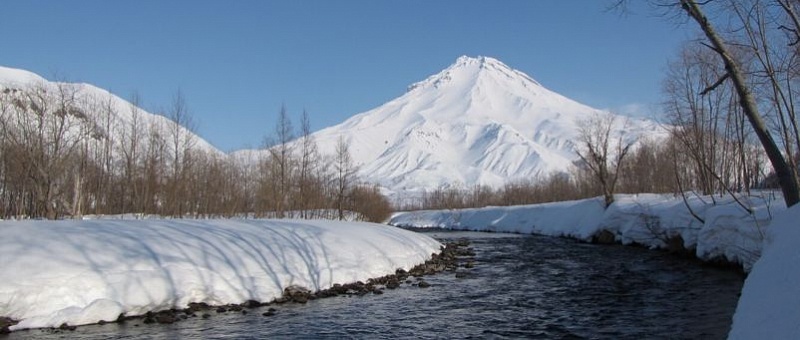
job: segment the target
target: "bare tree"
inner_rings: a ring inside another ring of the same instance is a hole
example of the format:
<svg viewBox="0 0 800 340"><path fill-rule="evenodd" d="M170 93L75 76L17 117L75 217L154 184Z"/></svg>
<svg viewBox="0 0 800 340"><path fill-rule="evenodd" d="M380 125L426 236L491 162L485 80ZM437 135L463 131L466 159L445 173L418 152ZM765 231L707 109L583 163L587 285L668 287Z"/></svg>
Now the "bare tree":
<svg viewBox="0 0 800 340"><path fill-rule="evenodd" d="M735 94L734 99L756 136L773 169L787 206L791 206L800 201L800 180L797 161L800 148L800 129L794 112L797 78L800 73L800 61L798 57L800 38L800 21L795 8L796 0L729 0L709 1L683 0L649 0L660 9L685 14L700 28L704 38L699 42L717 56L724 70L720 77L698 93L706 95L726 83L730 83ZM619 0L611 7L619 9L625 7L626 0ZM713 13L711 17L706 15L706 9Z"/></svg>
<svg viewBox="0 0 800 340"><path fill-rule="evenodd" d="M676 170L673 165L672 159L673 155L669 148L670 141L654 140L645 138L645 139L638 141L636 149L632 150L623 165L622 175L617 186L618 192L635 193L673 193L677 191L673 178L673 174Z"/></svg>
<svg viewBox="0 0 800 340"><path fill-rule="evenodd" d="M111 187L112 177L116 171L114 149L117 142L116 135L118 113L115 108L113 95L109 94L103 97L93 98L93 106L90 111L94 123L90 132L90 142L89 149L94 151L90 156L92 181L89 185L89 191L91 195L92 208L94 213L112 213L116 194Z"/></svg>
<svg viewBox="0 0 800 340"><path fill-rule="evenodd" d="M69 209L71 197L66 196L76 188L69 185L75 173L73 168L84 135L79 132L87 116L80 108L78 90L76 86L60 82L53 89L44 84L36 84L22 90L8 93L11 105L5 108L4 117L0 122L8 151L12 152L10 161L14 162L18 180L23 182L21 188L30 199L30 203L23 211L30 216L56 218Z"/></svg>
<svg viewBox="0 0 800 340"><path fill-rule="evenodd" d="M0 200L3 204L3 209L2 216L6 218L21 215L24 204L24 182L18 180L18 167L19 163L15 161L15 150L9 135L14 132L8 130L16 128L8 122L13 118L12 112L17 109L14 102L17 98L18 89L6 88L0 92L0 196Z"/></svg>
<svg viewBox="0 0 800 340"><path fill-rule="evenodd" d="M684 166L677 170L680 181L688 183L688 188L697 188L703 195L709 195L726 190L731 184L732 178L726 174L736 158L732 156L733 137L730 126L731 112L737 105L730 100L732 89L725 84L718 85L717 90L710 93L702 94L701 90L709 86L718 79L725 71L718 66L712 53L687 47L682 50L680 59L670 65L664 88L667 99L664 106L670 126L669 130L673 139L677 144L673 146L675 152L674 157L680 157Z"/></svg>
<svg viewBox="0 0 800 340"><path fill-rule="evenodd" d="M715 85L725 80L730 79L738 96L739 104L753 129L774 169L788 207L800 202L800 184L793 168L776 142L767 126L761 113L759 107L740 61L736 59L729 46L718 32L710 19L705 15L700 4L693 0L680 0L680 6L700 27L709 42L708 47L718 55L724 65L726 73Z"/></svg>
<svg viewBox="0 0 800 340"><path fill-rule="evenodd" d="M582 162L581 164L587 168L600 186L607 207L613 202L616 184L619 177L623 162L635 141L630 139L626 140L622 134L615 137L612 133L617 124L615 115L607 114L597 114L579 123L579 134L578 138L579 144L577 153Z"/></svg>
<svg viewBox="0 0 800 340"><path fill-rule="evenodd" d="M164 126L162 120L152 120L149 125L145 153L143 163L143 167L140 171L142 174L141 208L140 212L145 213L163 215L165 211L164 203L166 199L165 189L166 183L165 177L169 170L167 160L170 156L168 150L169 148Z"/></svg>
<svg viewBox="0 0 800 340"><path fill-rule="evenodd" d="M127 119L123 119L121 124L118 127L119 140L117 153L122 156L121 163L121 174L122 178L118 181L117 190L120 197L119 208L121 212L136 212L140 213L144 212L142 189L144 185L142 172L144 168L143 146L142 144L145 139L145 126L143 121L141 109L142 103L141 99L138 93L133 93L130 98Z"/></svg>
<svg viewBox="0 0 800 340"><path fill-rule="evenodd" d="M761 99L760 108L768 125L778 138L777 142L783 149L783 153L795 182L800 182L798 175L798 152L800 152L800 129L795 111L795 96L797 92L797 83L800 78L798 61L799 57L797 46L800 38L798 17L794 7L796 1L786 0L765 1L761 0L732 1L728 7L741 26L736 27L737 42L734 46L747 45L749 58L744 60L749 64L748 76L752 79L751 84L757 99Z"/></svg>
<svg viewBox="0 0 800 340"><path fill-rule="evenodd" d="M315 168L319 166L320 158L317 145L312 135L308 113L304 109L301 121L301 131L302 135L300 145L301 149L299 162L297 186L297 208L300 210L302 218L309 218L309 214L313 207L311 200L311 196L323 194L318 188L321 187L314 177Z"/></svg>
<svg viewBox="0 0 800 340"><path fill-rule="evenodd" d="M262 206L278 218L283 218L287 209L291 210L292 199L291 194L294 169L296 162L293 155L294 147L291 142L294 137L293 130L286 108L282 104L276 124L274 136L265 138L264 146L269 155L260 162L261 171L260 198Z"/></svg>
<svg viewBox="0 0 800 340"><path fill-rule="evenodd" d="M366 185L356 185L352 191L352 206L350 209L358 214L361 219L372 222L380 223L386 221L390 216L392 212L391 206L389 202L381 193L379 187L374 185L370 186Z"/></svg>
<svg viewBox="0 0 800 340"><path fill-rule="evenodd" d="M185 177L192 164L192 152L197 142L192 131L195 131L195 125L187 107L185 99L181 91L177 91L173 98L172 103L167 116L171 121L168 127L170 145L171 167L170 175L166 200L170 205L171 214L180 217L186 213L185 201L189 184Z"/></svg>
<svg viewBox="0 0 800 340"><path fill-rule="evenodd" d="M336 144L334 165L335 177L335 205L338 213L338 217L341 221L345 218L344 214L351 189L356 181L356 168L353 163L351 155L349 151L349 145L341 135Z"/></svg>

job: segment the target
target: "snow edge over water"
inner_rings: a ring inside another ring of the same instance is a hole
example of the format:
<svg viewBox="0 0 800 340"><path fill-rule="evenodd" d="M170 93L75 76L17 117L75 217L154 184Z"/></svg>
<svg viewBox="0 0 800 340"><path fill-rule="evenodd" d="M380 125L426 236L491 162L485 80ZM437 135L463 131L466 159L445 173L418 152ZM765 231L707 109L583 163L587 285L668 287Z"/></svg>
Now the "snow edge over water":
<svg viewBox="0 0 800 340"><path fill-rule="evenodd" d="M616 201L606 209L601 198L518 206L447 210L437 210L397 213L389 220L391 225L421 228L432 227L485 231L524 233L573 238L588 241L606 231L617 242L624 244L638 244L657 249L669 248L677 241L684 248L694 252L699 259L710 261L722 259L741 265L747 273L760 254L766 228L774 214L786 209L781 199L769 195L731 198L733 197L690 196L685 203L681 196L656 194L639 194L635 195L616 195ZM745 210L740 203L752 210Z"/></svg>
<svg viewBox="0 0 800 340"><path fill-rule="evenodd" d="M62 324L79 325L115 320L120 314L133 315L173 308L184 308L191 302L203 302L213 305L240 303L251 300L268 302L281 296L284 289L291 285L303 286L313 291L331 287L335 283L347 283L390 274L399 268L407 269L422 263L440 250L440 243L427 236L380 224L327 221L258 220L92 220L86 221L0 221L0 259L0 315L21 321L11 330L44 327L57 327Z"/></svg>

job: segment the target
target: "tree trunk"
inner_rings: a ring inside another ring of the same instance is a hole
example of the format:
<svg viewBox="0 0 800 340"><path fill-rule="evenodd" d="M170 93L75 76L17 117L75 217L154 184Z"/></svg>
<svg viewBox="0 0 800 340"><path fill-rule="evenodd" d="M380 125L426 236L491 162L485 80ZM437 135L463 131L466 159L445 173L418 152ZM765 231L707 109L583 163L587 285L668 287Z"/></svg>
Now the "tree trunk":
<svg viewBox="0 0 800 340"><path fill-rule="evenodd" d="M81 172L80 170L76 170L74 176L73 200L72 205L72 218L77 219L82 219L82 201L83 199L82 194L82 190L83 184Z"/></svg>
<svg viewBox="0 0 800 340"><path fill-rule="evenodd" d="M713 47L714 51L721 57L739 98L739 103L760 141L776 173L787 207L800 202L800 189L790 167L770 133L761 117L756 103L746 83L743 72L728 50L721 38L716 32L697 4L694 0L680 0L681 6L699 25Z"/></svg>

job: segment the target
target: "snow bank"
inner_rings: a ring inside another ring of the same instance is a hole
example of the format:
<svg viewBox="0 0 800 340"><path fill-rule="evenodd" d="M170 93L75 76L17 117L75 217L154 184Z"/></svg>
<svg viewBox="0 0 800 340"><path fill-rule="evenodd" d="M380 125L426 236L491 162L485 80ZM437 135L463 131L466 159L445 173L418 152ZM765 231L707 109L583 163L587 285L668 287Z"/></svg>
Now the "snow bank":
<svg viewBox="0 0 800 340"><path fill-rule="evenodd" d="M734 317L729 339L800 339L800 268L798 264L800 260L800 205L796 205L777 216L770 225L764 245L763 255L755 264L745 283Z"/></svg>
<svg viewBox="0 0 800 340"><path fill-rule="evenodd" d="M749 208L750 213L731 197L703 197L693 196L688 198L689 210L680 196L647 194L635 195L617 195L616 202L604 210L602 198L521 206L450 210L408 212L395 214L389 223L393 225L419 228L430 227L503 232L532 233L553 236L564 236L587 240L605 230L614 235L615 240L625 244L637 243L654 248L665 248L674 240L682 241L684 248L694 249L699 258L709 260L724 258L732 262L741 264L747 272L760 254L764 230L774 212L786 209L781 200L768 196L739 198L743 205ZM693 211L703 222L691 215Z"/></svg>
<svg viewBox="0 0 800 340"><path fill-rule="evenodd" d="M283 289L290 285L299 285L314 290L329 288L334 283L347 283L393 273L398 267L407 269L428 259L433 252L438 252L440 244L429 237L384 225L348 222L267 220L97 220L93 221L40 221L0 222L0 315L22 321L12 329L95 323L101 320L115 320L121 312L130 315L172 308L184 308L191 302L205 302L209 304L243 303L247 300L268 301L281 296Z"/></svg>
<svg viewBox="0 0 800 340"><path fill-rule="evenodd" d="M635 243L642 244L655 248L666 248L671 240L675 240L679 236L685 249L695 249L695 255L702 260L724 259L733 263L741 264L745 271L749 271L760 255L765 230L774 213L786 209L782 199L769 196L757 197L738 197L738 202L732 197L690 196L685 203L680 196L648 194L644 195L620 195L604 214L598 227L613 232L617 240L625 244ZM691 209L686 207L687 202Z"/></svg>
<svg viewBox="0 0 800 340"><path fill-rule="evenodd" d="M597 231L598 216L602 216L604 210L602 198L585 200L506 207L495 207L449 210L433 210L398 213L391 218L389 224L404 227L429 228L427 227L467 230L520 233L533 233L554 236L567 236L588 239Z"/></svg>

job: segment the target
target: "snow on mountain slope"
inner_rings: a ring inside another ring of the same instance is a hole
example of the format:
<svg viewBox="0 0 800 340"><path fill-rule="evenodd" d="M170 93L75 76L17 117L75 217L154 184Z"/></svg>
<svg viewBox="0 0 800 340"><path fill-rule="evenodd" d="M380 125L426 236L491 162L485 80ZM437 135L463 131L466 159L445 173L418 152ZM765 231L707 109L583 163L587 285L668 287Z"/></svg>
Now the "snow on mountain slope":
<svg viewBox="0 0 800 340"><path fill-rule="evenodd" d="M510 181L533 178L567 170L577 157L574 151L578 134L578 122L596 114L605 115L611 114L583 105L549 90L522 72L512 69L494 58L461 56L455 63L439 73L410 86L405 94L377 108L357 115L338 125L314 133L323 153L333 154L337 139L341 136L347 141L362 178L397 192L413 191L458 185L470 186L478 184L498 187ZM639 119L631 119L627 127L623 127L621 119L613 134L632 136L660 131L656 123Z"/></svg>
<svg viewBox="0 0 800 340"><path fill-rule="evenodd" d="M134 119L133 106L130 102L94 85L83 83L67 83L48 80L34 73L24 70L0 66L0 90L7 89L25 90L40 86L48 90L56 90L59 86L69 87L69 91L74 90L77 95L77 102L81 103L88 116L94 119L97 127L104 127L108 125L101 122L103 118L101 111L108 107L113 111L111 127L114 131L104 131L111 134L119 133L132 123ZM158 126L165 129L173 125L172 121L163 116L150 113L143 109L137 107L137 119L142 128L142 135L146 136L152 127ZM182 134L191 137L194 141L194 145L200 149L217 153L222 153L205 140L186 129L182 127Z"/></svg>
<svg viewBox="0 0 800 340"><path fill-rule="evenodd" d="M0 83L5 87L23 87L35 83L46 82L46 79L34 73L24 70L5 67L0 66Z"/></svg>

